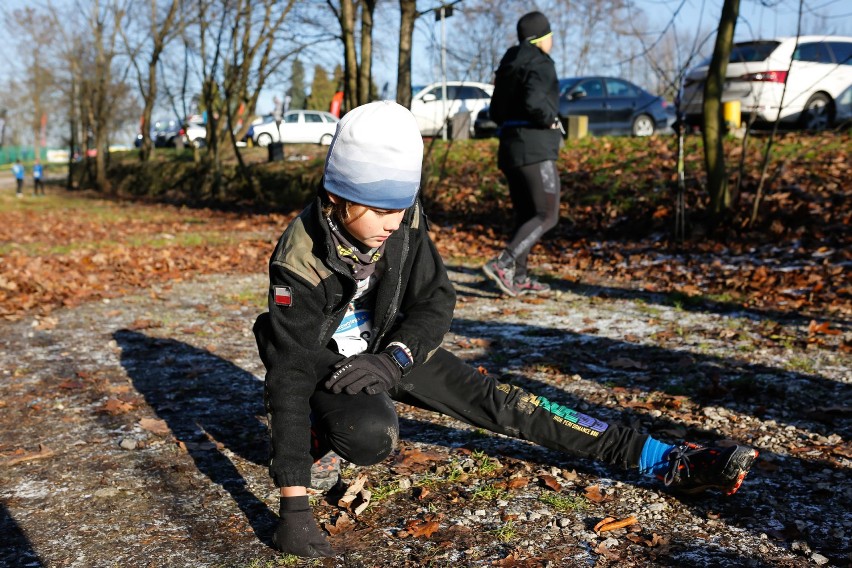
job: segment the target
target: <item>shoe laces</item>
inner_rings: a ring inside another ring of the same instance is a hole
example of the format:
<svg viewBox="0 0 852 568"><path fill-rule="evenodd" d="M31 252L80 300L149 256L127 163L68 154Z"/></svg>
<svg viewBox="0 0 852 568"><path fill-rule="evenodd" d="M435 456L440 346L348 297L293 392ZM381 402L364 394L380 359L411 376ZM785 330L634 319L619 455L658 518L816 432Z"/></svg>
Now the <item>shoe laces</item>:
<svg viewBox="0 0 852 568"><path fill-rule="evenodd" d="M676 447L669 452L668 459L671 465L663 478L665 487L673 483L678 472L684 469L687 477L691 477L691 463L690 456L696 455L705 448L697 445L685 444Z"/></svg>

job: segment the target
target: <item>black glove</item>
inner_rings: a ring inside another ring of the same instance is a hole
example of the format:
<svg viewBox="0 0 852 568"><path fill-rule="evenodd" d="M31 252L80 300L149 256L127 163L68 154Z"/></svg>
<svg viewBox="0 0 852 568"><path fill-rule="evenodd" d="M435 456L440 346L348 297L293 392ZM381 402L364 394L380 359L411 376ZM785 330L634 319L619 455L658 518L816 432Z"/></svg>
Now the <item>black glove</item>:
<svg viewBox="0 0 852 568"><path fill-rule="evenodd" d="M368 394L375 394L389 390L397 386L402 376L402 369L395 363L390 354L384 352L377 354L358 354L345 359L336 365L336 370L324 384L327 389L336 394L344 391L348 394L355 394L362 390Z"/></svg>
<svg viewBox="0 0 852 568"><path fill-rule="evenodd" d="M272 539L274 544L281 552L298 556L315 558L336 556L335 552L316 523L309 505L308 495L295 497L281 497L279 512L280 520Z"/></svg>

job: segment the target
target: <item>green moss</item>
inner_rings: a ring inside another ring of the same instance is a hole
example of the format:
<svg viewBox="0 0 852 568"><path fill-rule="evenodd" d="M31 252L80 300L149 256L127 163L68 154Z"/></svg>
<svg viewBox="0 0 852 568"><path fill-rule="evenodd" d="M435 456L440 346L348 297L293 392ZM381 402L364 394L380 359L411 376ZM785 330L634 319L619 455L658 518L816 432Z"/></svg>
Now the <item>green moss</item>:
<svg viewBox="0 0 852 568"><path fill-rule="evenodd" d="M567 495L559 493L544 493L538 497L539 501L548 505L554 509L561 512L578 511L585 509L586 503L584 499L578 496Z"/></svg>

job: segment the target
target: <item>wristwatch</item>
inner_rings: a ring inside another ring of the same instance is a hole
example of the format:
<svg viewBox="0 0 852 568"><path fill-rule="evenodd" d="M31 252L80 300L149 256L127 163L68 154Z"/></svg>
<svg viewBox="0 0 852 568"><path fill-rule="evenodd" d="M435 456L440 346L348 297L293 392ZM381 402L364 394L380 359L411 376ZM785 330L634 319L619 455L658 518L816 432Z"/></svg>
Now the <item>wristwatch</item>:
<svg viewBox="0 0 852 568"><path fill-rule="evenodd" d="M400 343L394 343L389 345L386 351L403 372L405 372L411 368L414 362L409 349Z"/></svg>

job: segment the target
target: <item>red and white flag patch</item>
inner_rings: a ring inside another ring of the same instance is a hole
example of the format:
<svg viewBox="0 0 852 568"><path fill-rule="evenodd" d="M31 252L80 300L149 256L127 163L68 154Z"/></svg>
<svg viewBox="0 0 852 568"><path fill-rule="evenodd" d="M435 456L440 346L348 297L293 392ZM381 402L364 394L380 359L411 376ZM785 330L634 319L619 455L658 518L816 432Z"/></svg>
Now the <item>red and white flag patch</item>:
<svg viewBox="0 0 852 568"><path fill-rule="evenodd" d="M277 306L289 307L292 305L292 288L289 286L273 286L274 301Z"/></svg>

